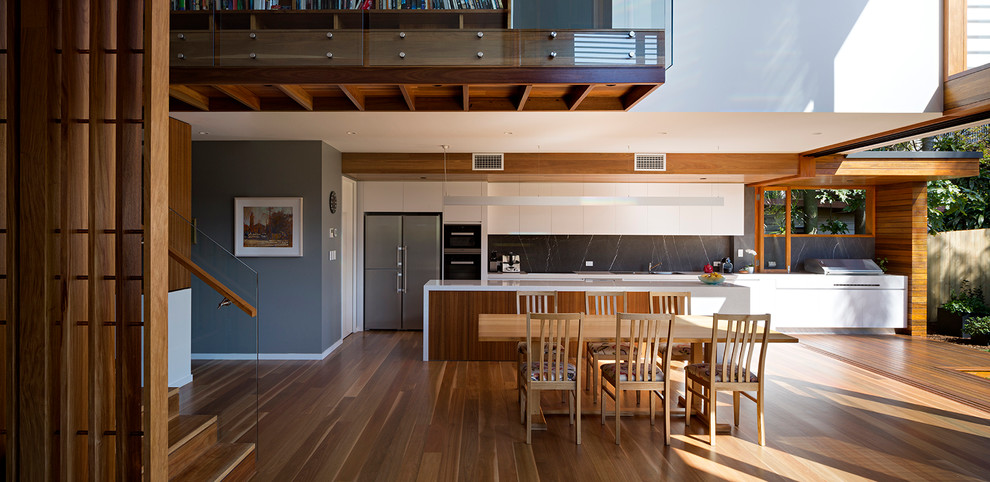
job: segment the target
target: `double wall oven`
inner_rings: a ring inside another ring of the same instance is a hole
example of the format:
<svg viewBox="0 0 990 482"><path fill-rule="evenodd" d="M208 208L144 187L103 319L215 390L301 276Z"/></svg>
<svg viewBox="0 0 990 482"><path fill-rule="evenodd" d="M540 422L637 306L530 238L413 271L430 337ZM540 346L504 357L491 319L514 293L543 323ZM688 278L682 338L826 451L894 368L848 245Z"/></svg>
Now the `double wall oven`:
<svg viewBox="0 0 990 482"><path fill-rule="evenodd" d="M482 263L481 252L481 224L446 224L443 231L443 246L444 252L443 277L447 280L480 280Z"/></svg>

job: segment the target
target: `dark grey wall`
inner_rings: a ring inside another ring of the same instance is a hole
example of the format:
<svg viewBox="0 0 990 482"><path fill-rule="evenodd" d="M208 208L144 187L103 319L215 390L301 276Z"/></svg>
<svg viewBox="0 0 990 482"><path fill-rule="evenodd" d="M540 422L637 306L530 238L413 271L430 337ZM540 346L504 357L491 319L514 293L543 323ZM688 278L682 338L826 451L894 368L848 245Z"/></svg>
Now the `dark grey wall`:
<svg viewBox="0 0 990 482"><path fill-rule="evenodd" d="M258 349L262 353L285 353L318 354L328 347L340 337L340 261L327 262L327 249L339 249L339 239L328 240L329 227L340 229L340 214L329 215L327 199L330 189L340 190L340 154L320 141L213 141L193 143L193 215L200 229L233 253L233 209L235 197L303 197L303 258L238 258L258 273L259 283ZM215 322L217 294L201 283L193 285L193 353L243 353L250 348L254 335L251 323L243 321L218 328Z"/></svg>

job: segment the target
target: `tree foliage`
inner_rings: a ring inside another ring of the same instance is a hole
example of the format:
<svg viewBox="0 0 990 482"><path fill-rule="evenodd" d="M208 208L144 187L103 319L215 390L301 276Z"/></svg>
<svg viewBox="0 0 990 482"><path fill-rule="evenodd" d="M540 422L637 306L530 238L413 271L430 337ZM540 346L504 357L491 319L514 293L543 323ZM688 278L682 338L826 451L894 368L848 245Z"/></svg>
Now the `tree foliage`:
<svg viewBox="0 0 990 482"><path fill-rule="evenodd" d="M966 178L932 181L928 182L928 222L930 235L941 232L970 229L990 228L990 124L981 126L938 135L928 138L905 142L886 147L878 150L907 151L932 150L937 151L972 151L984 153L980 163L979 175Z"/></svg>

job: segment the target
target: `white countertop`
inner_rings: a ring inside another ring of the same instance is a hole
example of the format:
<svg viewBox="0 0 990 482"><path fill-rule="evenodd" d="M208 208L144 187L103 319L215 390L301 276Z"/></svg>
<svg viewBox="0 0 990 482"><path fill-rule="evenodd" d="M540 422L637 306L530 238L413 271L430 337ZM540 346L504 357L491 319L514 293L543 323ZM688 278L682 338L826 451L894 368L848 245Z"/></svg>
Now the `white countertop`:
<svg viewBox="0 0 990 482"><path fill-rule="evenodd" d="M548 279L498 280L481 281L477 280L431 280L425 284L424 290L429 291L516 291L521 288L550 291L611 291L619 289L627 291L642 291L709 290L716 291L726 289L747 289L744 287L728 282L717 285L707 285L695 279L686 279L628 280L622 279L552 280Z"/></svg>

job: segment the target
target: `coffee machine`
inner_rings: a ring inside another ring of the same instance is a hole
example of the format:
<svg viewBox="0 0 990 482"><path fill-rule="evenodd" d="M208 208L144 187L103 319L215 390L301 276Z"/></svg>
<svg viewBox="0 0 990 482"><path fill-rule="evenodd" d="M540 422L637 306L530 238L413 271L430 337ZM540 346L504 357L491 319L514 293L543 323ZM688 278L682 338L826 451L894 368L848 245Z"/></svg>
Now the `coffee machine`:
<svg viewBox="0 0 990 482"><path fill-rule="evenodd" d="M521 259L520 255L511 252L502 256L502 272L507 273L517 273L521 272Z"/></svg>

